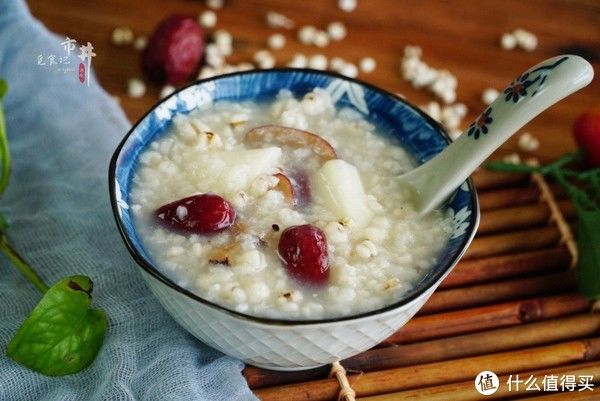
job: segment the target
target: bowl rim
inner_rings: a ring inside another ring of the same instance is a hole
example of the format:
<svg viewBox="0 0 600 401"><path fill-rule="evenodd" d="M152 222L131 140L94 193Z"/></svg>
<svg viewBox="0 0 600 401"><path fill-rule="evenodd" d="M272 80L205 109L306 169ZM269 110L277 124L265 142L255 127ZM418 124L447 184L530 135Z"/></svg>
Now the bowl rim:
<svg viewBox="0 0 600 401"><path fill-rule="evenodd" d="M117 161L125 144L141 123L159 106L188 88L209 82L238 76L279 73L307 73L321 75L344 80L361 86L402 103L417 113L435 129L449 145L452 142L448 134L440 124L424 112L401 97L384 89L358 79L344 76L335 72L303 68L272 68L274 69L239 71L194 81L178 89L168 96L158 101L141 117L132 126L117 146L110 160L108 176L109 192L112 212L123 242L136 263L148 274L166 286L187 297L208 307L218 310L236 318L262 324L280 326L306 326L318 324L330 324L358 320L383 314L399 309L417 299L448 274L464 254L475 235L480 219L479 201L471 176L466 181L470 195L470 202L473 206L472 211L472 218L460 246L460 251L447 260L441 268L426 277L420 284L420 288L395 302L377 309L352 315L320 319L288 319L261 317L239 312L205 299L189 290L180 286L170 279L156 268L139 253L127 234L120 219L115 189L116 169Z"/></svg>

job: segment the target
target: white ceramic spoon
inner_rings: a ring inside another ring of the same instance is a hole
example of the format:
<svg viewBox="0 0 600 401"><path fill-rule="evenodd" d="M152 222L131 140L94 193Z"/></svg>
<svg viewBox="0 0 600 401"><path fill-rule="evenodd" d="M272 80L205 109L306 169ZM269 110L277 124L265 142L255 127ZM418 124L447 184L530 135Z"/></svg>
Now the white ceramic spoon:
<svg viewBox="0 0 600 401"><path fill-rule="evenodd" d="M399 177L402 183L412 188L414 193L414 204L421 213L425 213L441 205L471 174L490 155L524 125L553 104L590 83L594 74L592 66L583 58L573 55L562 55L547 60L529 69L514 81L509 86L463 133L459 138L431 160L411 171Z"/></svg>

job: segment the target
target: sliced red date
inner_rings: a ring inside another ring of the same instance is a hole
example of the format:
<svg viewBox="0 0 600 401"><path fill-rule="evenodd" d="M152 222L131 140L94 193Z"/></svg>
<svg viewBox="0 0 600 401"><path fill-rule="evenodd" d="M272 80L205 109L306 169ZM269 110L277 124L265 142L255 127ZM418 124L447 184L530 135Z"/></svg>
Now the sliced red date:
<svg viewBox="0 0 600 401"><path fill-rule="evenodd" d="M275 188L281 192L288 203L292 206L296 205L297 201L296 200L294 188L292 183L289 177L282 173L278 173L273 176L279 180Z"/></svg>
<svg viewBox="0 0 600 401"><path fill-rule="evenodd" d="M308 147L324 161L338 158L337 157L335 150L326 140L319 136L310 132L288 127L273 125L266 125L251 129L245 136L245 142L252 144L272 144L282 146L289 146L297 148L304 147Z"/></svg>
<svg viewBox="0 0 600 401"><path fill-rule="evenodd" d="M281 192L288 203L292 206L297 206L301 207L304 206L310 202L310 191L308 177L305 172L299 171L301 172L288 173L288 175L282 173L278 173L274 175L279 180L277 186L274 188Z"/></svg>

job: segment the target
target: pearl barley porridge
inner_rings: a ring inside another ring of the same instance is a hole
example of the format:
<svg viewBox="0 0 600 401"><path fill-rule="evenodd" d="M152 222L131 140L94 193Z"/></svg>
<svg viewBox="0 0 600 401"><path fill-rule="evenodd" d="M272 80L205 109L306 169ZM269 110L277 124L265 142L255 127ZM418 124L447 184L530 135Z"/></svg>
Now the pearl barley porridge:
<svg viewBox="0 0 600 401"><path fill-rule="evenodd" d="M146 248L161 270L180 285L206 299L237 311L263 317L294 319L312 319L345 316L380 308L397 300L432 267L452 230L451 220L439 210L419 217L394 178L414 167L411 158L393 139L376 133L374 127L349 109L336 110L327 92L316 88L299 100L283 89L271 103L217 103L185 115L177 115L169 132L157 139L140 155L138 168L133 181L131 200L136 226Z"/></svg>

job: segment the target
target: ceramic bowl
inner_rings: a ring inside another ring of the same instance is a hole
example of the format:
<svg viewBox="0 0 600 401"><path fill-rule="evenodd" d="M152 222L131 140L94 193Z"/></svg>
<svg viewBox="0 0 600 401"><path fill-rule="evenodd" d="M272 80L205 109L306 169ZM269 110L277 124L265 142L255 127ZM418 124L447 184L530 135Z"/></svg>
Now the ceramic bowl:
<svg viewBox="0 0 600 401"><path fill-rule="evenodd" d="M479 209L475 189L470 181L465 182L444 206L453 214L454 224L453 232L434 267L400 300L379 310L340 318L300 321L260 318L233 311L206 300L179 286L157 268L141 242L133 222L129 204L129 192L140 152L153 140L167 131L176 113L186 113L205 104L222 100L231 101L259 101L271 99L284 87L300 97L317 86L329 92L337 107L353 109L384 132L396 136L418 162L423 163L441 151L450 141L439 124L402 99L368 84L331 73L304 69L276 69L236 73L196 82L176 92L153 107L128 133L115 151L110 164L109 183L111 202L117 226L130 253L139 266L143 277L159 301L178 323L195 336L212 347L255 366L279 370L294 370L307 369L350 357L374 346L403 326L423 305L461 257L474 236L479 219Z"/></svg>

